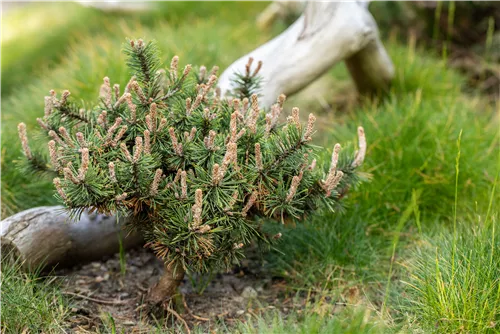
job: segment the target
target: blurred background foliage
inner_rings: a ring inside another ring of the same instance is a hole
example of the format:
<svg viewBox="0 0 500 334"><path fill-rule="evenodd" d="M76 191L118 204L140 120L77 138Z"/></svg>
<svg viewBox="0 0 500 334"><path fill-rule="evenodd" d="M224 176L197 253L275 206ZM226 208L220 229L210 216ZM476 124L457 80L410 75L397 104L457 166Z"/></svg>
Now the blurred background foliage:
<svg viewBox="0 0 500 334"><path fill-rule="evenodd" d="M467 76L469 85L486 93L493 99L498 99L500 80L500 26L500 4L495 1L410 1L406 2L396 1L388 1L386 2L375 2L371 4L370 8L382 29L382 34L395 34L406 39L404 32L409 31L414 35L419 44L441 55L454 68L458 69Z"/></svg>

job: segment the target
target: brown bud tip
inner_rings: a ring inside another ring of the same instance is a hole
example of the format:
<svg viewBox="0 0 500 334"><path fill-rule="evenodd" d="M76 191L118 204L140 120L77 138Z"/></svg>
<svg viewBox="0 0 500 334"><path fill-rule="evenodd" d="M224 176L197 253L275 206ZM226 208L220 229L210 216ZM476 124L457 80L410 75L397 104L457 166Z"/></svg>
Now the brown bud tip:
<svg viewBox="0 0 500 334"><path fill-rule="evenodd" d="M277 102L278 102L281 107L282 105L285 101L286 99L286 95L284 94L280 94L277 100Z"/></svg>

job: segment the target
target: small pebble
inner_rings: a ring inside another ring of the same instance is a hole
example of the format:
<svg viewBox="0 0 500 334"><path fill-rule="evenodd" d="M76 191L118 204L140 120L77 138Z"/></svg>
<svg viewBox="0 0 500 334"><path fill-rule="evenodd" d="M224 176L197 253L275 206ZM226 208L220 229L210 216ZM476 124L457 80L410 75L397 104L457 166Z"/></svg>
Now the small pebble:
<svg viewBox="0 0 500 334"><path fill-rule="evenodd" d="M235 313L239 316L240 316L244 314L246 312L243 310L239 310Z"/></svg>
<svg viewBox="0 0 500 334"><path fill-rule="evenodd" d="M233 301L238 302L236 303L240 303L244 302L244 298L240 296L235 296L234 298L233 296Z"/></svg>
<svg viewBox="0 0 500 334"><path fill-rule="evenodd" d="M258 292L252 287L250 286L248 286L244 288L242 293L241 294L241 295L243 298L252 299L256 298L258 296Z"/></svg>

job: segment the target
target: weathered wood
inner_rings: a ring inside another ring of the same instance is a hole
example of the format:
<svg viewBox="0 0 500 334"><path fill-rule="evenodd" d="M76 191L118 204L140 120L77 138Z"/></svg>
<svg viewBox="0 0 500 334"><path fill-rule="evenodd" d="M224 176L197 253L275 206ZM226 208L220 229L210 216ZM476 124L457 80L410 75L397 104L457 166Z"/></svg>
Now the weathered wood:
<svg viewBox="0 0 500 334"><path fill-rule="evenodd" d="M263 65L259 74L263 77L261 93L262 97L258 99L262 107L267 107L274 103L278 95L282 93L290 95L300 90L319 77L335 64L345 59L360 93L376 92L387 88L394 74L394 69L392 63L380 41L376 24L368 10L365 2L318 2L312 1L307 3L304 14L291 26L283 33L246 55L234 62L220 77L219 84L223 95L233 88L230 80L234 73L244 73L244 69L249 57L253 57L257 61L262 61Z"/></svg>
<svg viewBox="0 0 500 334"><path fill-rule="evenodd" d="M387 91L394 76L394 68L391 60L380 40L377 38L368 43L364 48L345 59L346 65L349 71L359 93L365 95L372 95Z"/></svg>
<svg viewBox="0 0 500 334"><path fill-rule="evenodd" d="M4 259L20 260L25 268L33 268L41 266L51 267L56 265L61 266L70 266L80 263L99 259L107 255L111 255L119 251L119 239L122 238L123 248L130 248L142 244L143 240L139 235L133 234L126 236L122 230L123 222L117 223L116 217L108 217L103 215L83 213L79 221L72 221L62 206L49 206L30 209L16 214L2 221L0 229L0 238L2 255Z"/></svg>
<svg viewBox="0 0 500 334"><path fill-rule="evenodd" d="M305 5L304 1L293 1L283 0L281 1L274 1L270 4L260 13L256 19L257 26L261 29L268 29L276 20L280 18L285 19L289 15L299 16L302 12Z"/></svg>

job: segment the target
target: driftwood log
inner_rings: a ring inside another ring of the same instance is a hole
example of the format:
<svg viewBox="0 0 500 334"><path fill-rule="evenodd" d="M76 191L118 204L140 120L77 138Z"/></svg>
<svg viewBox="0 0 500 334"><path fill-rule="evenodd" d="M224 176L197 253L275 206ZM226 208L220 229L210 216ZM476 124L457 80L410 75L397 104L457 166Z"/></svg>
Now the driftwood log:
<svg viewBox="0 0 500 334"><path fill-rule="evenodd" d="M83 213L79 221L72 221L62 206L49 206L30 209L19 213L7 218L1 222L0 233L1 251L3 259L21 261L24 268L37 268L41 267L50 268L56 265L61 266L70 266L80 263L100 259L107 255L111 255L119 251L120 237L124 248L130 248L142 244L142 239L138 234L125 235L122 222L117 222L116 217L108 217L103 215Z"/></svg>
<svg viewBox="0 0 500 334"><path fill-rule="evenodd" d="M269 29L274 22L279 19L286 20L287 17L295 16L298 17L303 12L305 5L305 1L295 1L282 0L278 1L274 1L270 4L260 13L256 19L256 23L258 28L263 30L265 29Z"/></svg>
<svg viewBox="0 0 500 334"><path fill-rule="evenodd" d="M380 40L376 23L367 8L367 2L322 2L310 1L306 5L303 15L283 33L246 55L234 62L220 77L219 84L223 95L233 89L231 79L234 73L244 73L245 66L250 56L256 61L263 61L262 69L259 73L263 80L261 92L262 96L259 100L261 107L268 107L274 103L279 94L291 95L297 92L318 78L335 64L341 61L346 61L347 66L360 93L369 94L376 93L387 89L394 75L394 67Z"/></svg>

